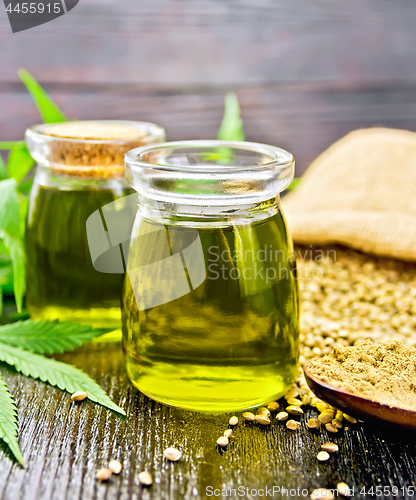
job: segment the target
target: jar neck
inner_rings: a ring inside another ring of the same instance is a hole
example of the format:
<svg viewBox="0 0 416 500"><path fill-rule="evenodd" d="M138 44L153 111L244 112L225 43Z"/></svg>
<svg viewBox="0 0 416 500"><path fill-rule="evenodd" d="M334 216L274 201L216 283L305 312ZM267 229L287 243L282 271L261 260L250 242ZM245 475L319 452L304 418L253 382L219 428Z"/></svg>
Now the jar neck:
<svg viewBox="0 0 416 500"><path fill-rule="evenodd" d="M144 218L162 224L182 226L207 228L212 227L222 227L251 224L265 220L277 214L280 210L280 196L278 195L270 199L252 204L233 206L229 205L223 206L199 206L156 201L139 195L137 213Z"/></svg>
<svg viewBox="0 0 416 500"><path fill-rule="evenodd" d="M79 169L68 172L69 171L42 165L37 163L34 183L35 185L69 191L74 190L109 189L115 190L120 189L124 189L129 187L123 175L117 175L116 177L106 178L88 171L83 171Z"/></svg>

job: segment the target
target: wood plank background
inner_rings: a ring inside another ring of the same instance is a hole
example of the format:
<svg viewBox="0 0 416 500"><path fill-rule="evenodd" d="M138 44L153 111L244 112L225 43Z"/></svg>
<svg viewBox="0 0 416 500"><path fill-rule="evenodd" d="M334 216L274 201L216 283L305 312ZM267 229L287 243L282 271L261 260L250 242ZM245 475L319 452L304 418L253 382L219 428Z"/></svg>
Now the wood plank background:
<svg viewBox="0 0 416 500"><path fill-rule="evenodd" d="M43 84L70 118L116 118L154 121L166 127L168 138L172 140L215 137L221 119L224 93L234 89L240 98L247 139L278 145L292 151L297 161L298 174L304 171L312 160L335 140L352 129L379 125L416 130L416 54L415 48L416 3L412 0L322 0L285 2L281 0L126 0L119 2L107 0L82 0L69 14L45 25L20 33L12 34L4 9L0 9L0 140L21 139L26 127L39 121L37 111L15 73L19 67L25 67Z"/></svg>

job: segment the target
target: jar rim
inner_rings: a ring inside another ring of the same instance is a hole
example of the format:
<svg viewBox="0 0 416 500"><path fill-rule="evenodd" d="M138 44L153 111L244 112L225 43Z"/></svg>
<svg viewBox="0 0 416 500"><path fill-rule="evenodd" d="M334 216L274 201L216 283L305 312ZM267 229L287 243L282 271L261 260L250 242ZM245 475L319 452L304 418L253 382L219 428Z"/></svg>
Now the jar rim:
<svg viewBox="0 0 416 500"><path fill-rule="evenodd" d="M85 144L107 144L122 145L132 143L135 139L130 138L122 139L92 139L69 137L54 136L44 133L45 129L49 128L60 123L46 123L42 124L38 124L28 127L26 131L26 137L44 141L53 142L57 141L72 144L82 143ZM132 127L147 132L137 139L142 140L147 140L151 138L155 140L159 140L165 138L165 132L164 128L156 124L150 122L127 120L81 120L77 123L96 123L110 125L123 125Z"/></svg>
<svg viewBox="0 0 416 500"><path fill-rule="evenodd" d="M196 172L195 167L185 165L181 166L150 162L144 159L144 155L149 153L171 149L204 149L227 148L236 150L245 151L266 155L270 157L271 161L263 163L242 166L208 165L204 166L198 165L197 171L199 174L210 173L230 173L230 171L242 173L263 168L269 169L275 167L283 170L293 168L294 158L292 154L285 150L275 146L259 143L240 141L206 140L183 140L142 146L128 151L124 156L124 160L127 166L134 169L151 168L158 170L164 170L172 172Z"/></svg>

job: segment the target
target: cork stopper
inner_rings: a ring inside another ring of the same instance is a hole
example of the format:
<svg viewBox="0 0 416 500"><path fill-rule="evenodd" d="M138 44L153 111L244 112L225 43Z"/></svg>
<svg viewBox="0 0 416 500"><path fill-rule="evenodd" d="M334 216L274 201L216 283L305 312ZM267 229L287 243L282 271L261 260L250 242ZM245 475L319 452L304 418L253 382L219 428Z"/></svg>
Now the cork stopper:
<svg viewBox="0 0 416 500"><path fill-rule="evenodd" d="M119 178L124 175L124 164L123 157L125 153L131 149L142 146L148 143L148 131L144 128L126 124L95 121L75 121L55 124L47 127L43 130L43 134L57 139L49 142L50 151L49 158L52 164L51 169L56 173L75 177L105 179Z"/></svg>
<svg viewBox="0 0 416 500"><path fill-rule="evenodd" d="M44 129L44 134L56 137L76 139L97 140L122 140L124 141L140 139L146 135L146 131L132 126L114 123L109 124L107 123L88 121L76 121L72 122L66 122L53 125Z"/></svg>

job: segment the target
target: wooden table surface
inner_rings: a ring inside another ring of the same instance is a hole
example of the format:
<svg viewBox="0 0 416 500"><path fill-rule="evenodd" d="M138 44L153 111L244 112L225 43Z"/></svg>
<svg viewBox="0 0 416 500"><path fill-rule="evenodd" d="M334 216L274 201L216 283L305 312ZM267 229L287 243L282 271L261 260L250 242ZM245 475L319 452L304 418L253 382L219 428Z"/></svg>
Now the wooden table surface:
<svg viewBox="0 0 416 500"><path fill-rule="evenodd" d="M5 12L0 9L0 140L22 139L26 127L39 122L39 115L29 95L17 75L18 68L24 67L40 81L70 119L126 119L151 121L166 127L168 140L212 138L216 136L222 115L224 94L233 89L240 99L247 140L272 144L288 149L295 157L298 176L305 171L312 160L336 140L355 128L384 126L416 130L416 3L412 0L311 0L197 0L122 0L80 0L79 4L65 16L25 32L12 34Z"/></svg>

